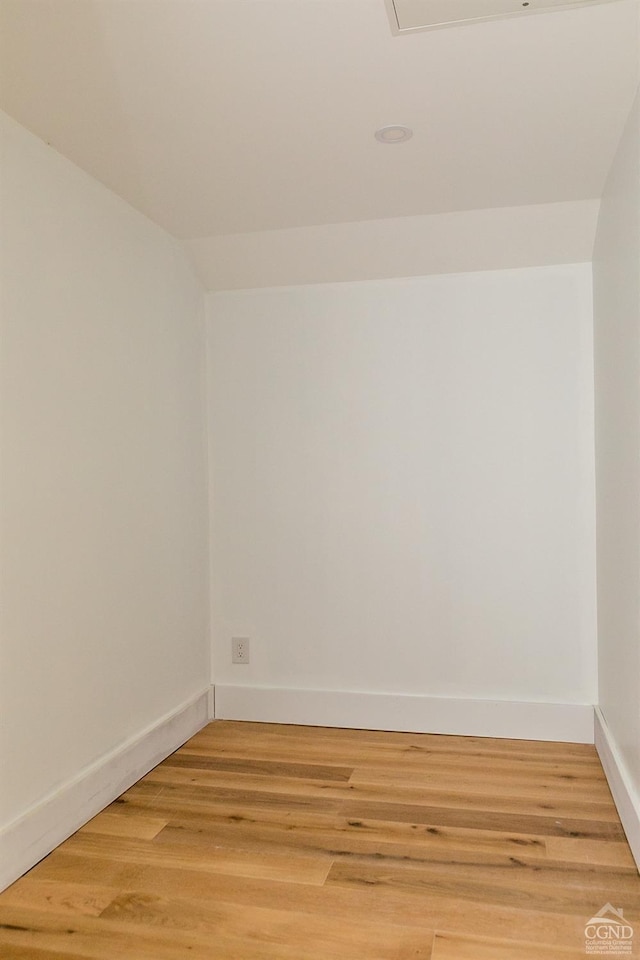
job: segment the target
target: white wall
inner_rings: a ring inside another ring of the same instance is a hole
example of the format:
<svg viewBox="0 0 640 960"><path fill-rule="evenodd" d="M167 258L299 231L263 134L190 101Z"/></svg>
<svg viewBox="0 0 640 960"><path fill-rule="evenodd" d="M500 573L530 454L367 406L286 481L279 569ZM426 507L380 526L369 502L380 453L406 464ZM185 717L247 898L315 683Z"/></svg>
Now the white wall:
<svg viewBox="0 0 640 960"><path fill-rule="evenodd" d="M0 826L5 828L141 731L201 693L208 683L206 507L202 292L180 247L165 233L6 116L2 115L1 382L2 423L0 703L2 708Z"/></svg>
<svg viewBox="0 0 640 960"><path fill-rule="evenodd" d="M402 217L203 237L185 241L206 288L213 291L263 287L381 279L584 262L591 259L599 205L598 200L583 200Z"/></svg>
<svg viewBox="0 0 640 960"><path fill-rule="evenodd" d="M359 691L441 697L589 704L595 702L595 669L591 296L589 264L403 280L213 294L209 296L210 426L211 430L214 658L216 684L304 690ZM251 636L251 664L231 666L230 637Z"/></svg>
<svg viewBox="0 0 640 960"><path fill-rule="evenodd" d="M601 206L594 257L594 335L596 408L597 544L599 660L599 701L604 721L631 791L636 794L636 815L640 818L640 675L640 101L636 99L609 176ZM636 844L636 855L640 856L640 830Z"/></svg>

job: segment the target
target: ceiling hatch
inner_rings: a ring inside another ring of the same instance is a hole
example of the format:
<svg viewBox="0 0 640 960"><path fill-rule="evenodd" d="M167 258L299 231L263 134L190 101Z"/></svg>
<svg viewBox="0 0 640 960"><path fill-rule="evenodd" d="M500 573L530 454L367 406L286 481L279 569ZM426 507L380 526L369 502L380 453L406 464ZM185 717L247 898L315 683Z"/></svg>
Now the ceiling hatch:
<svg viewBox="0 0 640 960"><path fill-rule="evenodd" d="M387 0L392 28L396 34L456 25L538 13L543 13L599 4L610 0Z"/></svg>

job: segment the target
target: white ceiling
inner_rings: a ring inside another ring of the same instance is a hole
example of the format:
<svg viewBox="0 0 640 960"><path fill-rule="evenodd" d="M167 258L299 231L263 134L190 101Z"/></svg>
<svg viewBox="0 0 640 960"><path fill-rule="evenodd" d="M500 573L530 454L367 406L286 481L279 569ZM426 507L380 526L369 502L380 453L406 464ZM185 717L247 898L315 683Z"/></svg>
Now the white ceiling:
<svg viewBox="0 0 640 960"><path fill-rule="evenodd" d="M189 238L480 209L598 198L637 85L637 0L625 0L587 8L400 36L391 35L384 0L0 0L0 107L178 237ZM373 138L375 128L392 123L410 124L415 136L403 145L381 145Z"/></svg>

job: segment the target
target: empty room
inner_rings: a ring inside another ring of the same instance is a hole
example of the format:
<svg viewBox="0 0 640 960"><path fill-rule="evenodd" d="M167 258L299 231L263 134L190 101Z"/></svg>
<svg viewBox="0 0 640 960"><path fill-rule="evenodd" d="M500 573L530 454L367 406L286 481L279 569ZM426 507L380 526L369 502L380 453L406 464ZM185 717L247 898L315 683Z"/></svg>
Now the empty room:
<svg viewBox="0 0 640 960"><path fill-rule="evenodd" d="M590 956L640 957L640 12L632 0L0 0L0 958L12 960L573 960Z"/></svg>

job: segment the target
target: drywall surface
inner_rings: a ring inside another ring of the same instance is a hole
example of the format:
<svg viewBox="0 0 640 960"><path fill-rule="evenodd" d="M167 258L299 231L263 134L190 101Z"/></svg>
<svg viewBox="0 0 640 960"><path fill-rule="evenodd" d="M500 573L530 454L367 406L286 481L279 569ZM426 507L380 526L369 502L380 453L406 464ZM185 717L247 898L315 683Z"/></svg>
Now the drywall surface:
<svg viewBox="0 0 640 960"><path fill-rule="evenodd" d="M599 703L611 738L633 782L636 791L640 791L640 103L636 100L607 182L601 206L594 257L594 321L597 524L598 618L599 648Z"/></svg>
<svg viewBox="0 0 640 960"><path fill-rule="evenodd" d="M591 261L599 200L583 200L352 222L214 236L185 241L206 288L213 291L278 286L381 279L562 264Z"/></svg>
<svg viewBox="0 0 640 960"><path fill-rule="evenodd" d="M125 742L201 692L208 683L206 498L204 420L202 294L180 247L165 233L6 116L2 115L1 382L2 421L0 703L2 709L0 827L9 823Z"/></svg>
<svg viewBox="0 0 640 960"><path fill-rule="evenodd" d="M593 704L595 693L595 624L591 270L587 264L424 278L215 294L208 296L214 653L215 684L414 694L426 696ZM230 639L234 636L251 637L249 665L231 664Z"/></svg>

